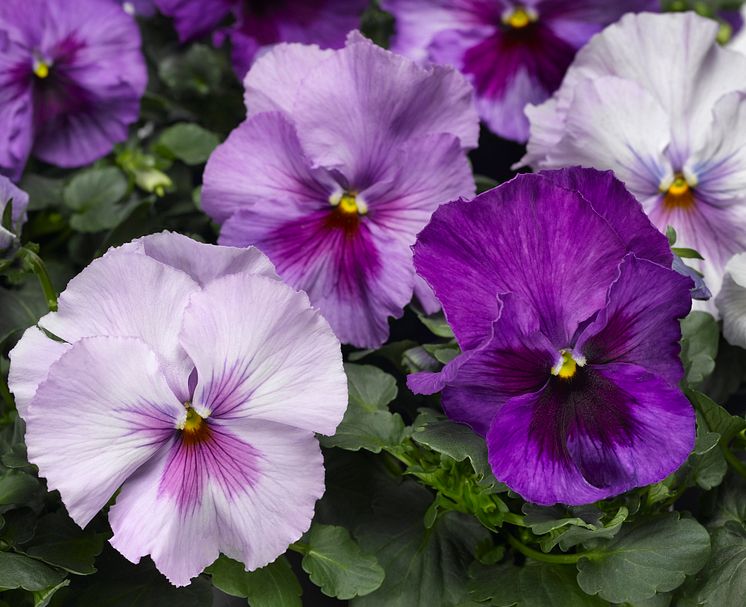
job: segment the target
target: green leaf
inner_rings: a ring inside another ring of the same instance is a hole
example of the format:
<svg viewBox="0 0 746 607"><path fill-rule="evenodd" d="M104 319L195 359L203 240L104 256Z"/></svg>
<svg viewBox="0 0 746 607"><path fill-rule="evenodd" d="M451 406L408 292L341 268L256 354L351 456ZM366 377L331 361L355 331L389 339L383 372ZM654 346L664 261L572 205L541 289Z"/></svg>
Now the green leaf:
<svg viewBox="0 0 746 607"><path fill-rule="evenodd" d="M0 475L0 513L5 512L13 507L24 506L35 506L40 502L42 494L41 487L38 480L29 474L16 470L4 470Z"/></svg>
<svg viewBox="0 0 746 607"><path fill-rule="evenodd" d="M476 174L475 173L474 178L477 189L477 193L482 193L491 189L499 185L499 182L492 178L484 175Z"/></svg>
<svg viewBox="0 0 746 607"><path fill-rule="evenodd" d="M417 315L420 320L428 329L432 333L438 337L453 339L454 335L452 329L446 320L443 312L438 312L432 315L427 315L420 310L415 308Z"/></svg>
<svg viewBox="0 0 746 607"><path fill-rule="evenodd" d="M427 409L422 409L419 416L414 420L412 439L428 447L457 461L469 460L474 470L483 484L489 484L502 488L503 486L495 479L488 461L486 444L483 438L474 433L472 429L465 425L453 422Z"/></svg>
<svg viewBox="0 0 746 607"><path fill-rule="evenodd" d="M185 53L179 53L165 59L159 64L159 76L175 93L202 96L208 95L219 87L225 65L219 52L208 46L201 44L194 44L189 47Z"/></svg>
<svg viewBox="0 0 746 607"><path fill-rule="evenodd" d="M34 607L47 607L54 596L59 590L70 585L70 579L64 579L62 582L44 590L33 592L34 603Z"/></svg>
<svg viewBox="0 0 746 607"><path fill-rule="evenodd" d="M738 432L746 427L746 421L744 418L732 415L726 410L702 393L692 390L687 390L686 393L689 399L695 407L703 424L705 424L704 430L711 432L715 432L728 439Z"/></svg>
<svg viewBox="0 0 746 607"><path fill-rule="evenodd" d="M12 589L21 588L31 591L42 591L58 584L65 578L65 573L50 567L41 562L23 555L6 552L0 552L0 589Z"/></svg>
<svg viewBox="0 0 746 607"><path fill-rule="evenodd" d="M244 565L223 555L205 571L212 576L213 585L227 594L238 597L247 598L251 607L300 607L302 589L287 560L283 557L260 569L250 572L246 571Z"/></svg>
<svg viewBox="0 0 746 607"><path fill-rule="evenodd" d="M714 607L720 607L742 605L746 596L746 527L742 524L731 521L715 531L712 537L712 555L710 561L699 576L705 580L699 592L698 597L700 604Z"/></svg>
<svg viewBox="0 0 746 607"><path fill-rule="evenodd" d="M8 289L0 288L0 330L0 344L16 334L35 324L48 310L46 302L42 292L38 285L33 280L28 280L18 289Z"/></svg>
<svg viewBox="0 0 746 607"><path fill-rule="evenodd" d="M180 123L170 127L163 132L157 141L155 149L164 156L180 160L186 164L192 166L205 163L219 143L218 136L194 123Z"/></svg>
<svg viewBox="0 0 746 607"><path fill-rule="evenodd" d="M725 483L720 486L717 493L717 498L714 509L708 523L710 529L721 527L731 521L746 524L746 479L737 474L733 473L727 479Z"/></svg>
<svg viewBox="0 0 746 607"><path fill-rule="evenodd" d="M213 592L210 584L203 578L197 578L187 587L177 588L170 584L166 578L151 565L150 561L142 561L137 566L129 562L112 550L106 550L96 563L98 574L83 579L85 583L84 588L72 596L66 597L65 607L211 607Z"/></svg>
<svg viewBox="0 0 746 607"><path fill-rule="evenodd" d="M691 248L673 247L672 252L679 257L683 259L696 259L703 260L704 258L699 252Z"/></svg>
<svg viewBox="0 0 746 607"><path fill-rule="evenodd" d="M432 493L414 481L406 481L386 492L380 491L374 507L376 517L357 528L357 535L364 549L377 556L386 573L384 583L378 591L353 601L351 607L454 607L467 599L468 566L474 561L474 552L479 543L489 539L489 533L472 517L455 513L442 514L430 529L424 529L423 518L432 501Z"/></svg>
<svg viewBox="0 0 746 607"><path fill-rule="evenodd" d="M19 187L29 194L29 203L28 210L33 211L46 209L52 207L57 207L61 205L63 196L64 182L60 179L55 179L40 175L26 173L23 178Z"/></svg>
<svg viewBox="0 0 746 607"><path fill-rule="evenodd" d="M110 229L116 226L126 214L129 205L120 205L116 204L126 195L129 186L126 177L118 168L111 167L93 168L77 174L66 187L63 193L64 202L74 213L70 220L70 225L79 232L96 232Z"/></svg>
<svg viewBox="0 0 746 607"><path fill-rule="evenodd" d="M696 385L704 381L714 370L719 341L719 329L716 321L708 312L694 311L681 321L682 334L681 347L681 357L685 367L687 382L692 385Z"/></svg>
<svg viewBox="0 0 746 607"><path fill-rule="evenodd" d="M350 536L347 530L341 527L315 524L302 541L303 560L302 567L309 574L310 578L326 595L345 600L369 594L380 587L384 579L384 571L378 563L376 557L364 554L360 548Z"/></svg>
<svg viewBox="0 0 746 607"><path fill-rule="evenodd" d="M488 601L491 607L604 607L609 604L595 596L589 596L578 587L574 568L563 565L552 565L544 563L537 563L532 561L520 568L510 564L493 567L473 566L470 571L472 578L469 587L471 597L478 601Z"/></svg>
<svg viewBox="0 0 746 607"><path fill-rule="evenodd" d="M25 545L20 549L27 555L79 575L88 575L97 572L94 563L97 556L101 553L105 539L105 535L83 530L79 527L67 516L61 513L54 513L45 516L39 520L35 534L31 543Z"/></svg>
<svg viewBox="0 0 746 607"><path fill-rule="evenodd" d="M397 396L396 380L376 367L351 364L345 364L348 381L349 403L345 416L332 437L322 437L321 441L324 446L341 448L353 451L363 449L376 453L387 447L395 447L401 443L405 435L405 425L400 415L389 412L387 405Z"/></svg>
<svg viewBox="0 0 746 607"><path fill-rule="evenodd" d="M599 594L602 598L615 603L640 601L650 598L657 592L668 592L680 586L688 575L694 574L706 564L710 549L710 539L706 530L693 519L679 519L678 513L670 513L657 517L649 518L634 526L624 527L618 535L600 550L602 556L583 559L577 564L579 585L587 594Z"/></svg>

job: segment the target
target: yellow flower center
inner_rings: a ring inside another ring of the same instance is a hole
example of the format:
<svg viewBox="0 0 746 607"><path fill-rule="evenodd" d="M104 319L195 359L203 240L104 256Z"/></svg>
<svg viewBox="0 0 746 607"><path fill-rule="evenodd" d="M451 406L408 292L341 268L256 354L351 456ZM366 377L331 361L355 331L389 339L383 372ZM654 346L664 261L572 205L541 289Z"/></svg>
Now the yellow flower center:
<svg viewBox="0 0 746 607"><path fill-rule="evenodd" d="M694 184L690 183L682 173L676 173L672 182L666 187L662 183L661 190L664 195L663 203L666 210L682 209L686 210L690 209L695 205Z"/></svg>
<svg viewBox="0 0 746 607"><path fill-rule="evenodd" d="M330 196L329 201L332 206L336 207L337 211L343 215L363 215L367 213L367 206L356 191L349 191L341 192L334 193Z"/></svg>
<svg viewBox="0 0 746 607"><path fill-rule="evenodd" d="M511 11L510 9L503 14L502 21L507 26L514 29L522 29L537 21L538 16L534 10L520 6L516 6Z"/></svg>
<svg viewBox="0 0 746 607"><path fill-rule="evenodd" d="M550 372L561 379L568 380L574 377L577 371L577 368L584 366L586 362L585 358L581 356L576 358L570 350L566 349L560 351L560 359Z"/></svg>
<svg viewBox="0 0 746 607"><path fill-rule="evenodd" d="M183 442L187 445L193 445L204 442L210 438L211 433L209 425L201 415L191 407L191 403L185 403L186 411L186 418L182 425L177 428L181 430Z"/></svg>
<svg viewBox="0 0 746 607"><path fill-rule="evenodd" d="M34 62L33 71L36 77L40 79L44 79L48 77L50 72L50 65L42 60L35 60Z"/></svg>

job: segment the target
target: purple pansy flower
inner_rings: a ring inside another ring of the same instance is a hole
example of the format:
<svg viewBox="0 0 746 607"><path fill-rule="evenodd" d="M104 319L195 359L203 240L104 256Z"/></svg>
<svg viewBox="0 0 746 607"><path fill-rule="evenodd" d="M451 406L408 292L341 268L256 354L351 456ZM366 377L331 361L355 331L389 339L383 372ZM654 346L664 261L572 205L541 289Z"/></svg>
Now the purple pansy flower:
<svg viewBox="0 0 746 607"><path fill-rule="evenodd" d="M0 172L19 177L30 155L60 167L77 167L91 162L107 154L116 143L126 139L129 125L138 118L140 99L147 84L147 73L140 49L140 34L136 23L115 0L3 0L0 4Z"/></svg>
<svg viewBox="0 0 746 607"><path fill-rule="evenodd" d="M72 519L84 527L120 489L109 512L113 546L134 563L147 554L172 583L184 586L222 553L241 562L251 571L272 561L308 529L316 502L324 490L324 465L315 433L332 434L346 409L347 394L339 344L325 320L310 305L306 296L278 280L269 261L255 249L236 249L200 244L177 234L165 233L144 238L109 252L73 279L59 299L59 311L48 315L26 332L11 354L10 385L25 423L29 457L51 488L59 491ZM49 339L47 332L65 341Z"/></svg>
<svg viewBox="0 0 746 607"><path fill-rule="evenodd" d="M231 40L233 64L237 74L242 78L260 52L267 47L282 42L314 43L324 48L339 48L343 46L348 32L359 27L361 14L368 5L368 0L155 0L163 13L174 18L176 28L182 41L213 32L230 13L236 22L228 28L220 31L215 40L220 44L226 35Z"/></svg>
<svg viewBox="0 0 746 607"><path fill-rule="evenodd" d="M26 211L28 206L29 198L28 194L18 188L8 179L0 174L0 259L5 256L8 252L12 252L18 244L22 228L27 218ZM5 215L8 204L12 205L10 209L9 225L3 225L3 219Z"/></svg>
<svg viewBox="0 0 746 607"><path fill-rule="evenodd" d="M321 50L316 46L280 45L258 60L245 80L248 117L212 155L205 170L202 203L204 210L222 225L220 243L236 246L256 245L270 257L280 275L293 286L307 291L313 304L320 309L342 341L361 347L377 347L388 337L388 316L398 317L415 292L428 312L439 309L427 287L414 276L410 246L439 203L474 193L474 182L464 149L476 146L479 121L472 106L470 85L454 69L437 66L424 67L380 48L355 32L341 51Z"/></svg>
<svg viewBox="0 0 746 607"><path fill-rule="evenodd" d="M644 215L635 199L613 175L584 168L521 176L468 202L462 200L442 206L418 237L414 259L418 273L434 288L463 352L439 372L410 375L409 385L417 393L441 392L446 413L486 437L490 464L497 478L530 501L541 504L563 503L573 505L588 503L663 479L683 463L694 445L695 412L678 387L684 372L679 357L680 319L690 311L690 280L671 270L672 256L666 240Z"/></svg>
<svg viewBox="0 0 746 607"><path fill-rule="evenodd" d="M415 58L455 66L465 74L475 86L478 112L492 131L503 137L522 142L528 138L528 123L523 110L528 103L539 103L547 99L559 85L576 52L596 33L629 11L658 10L658 0L523 0L519 2L511 0L383 0L382 5L396 16L396 34L392 46L393 50Z"/></svg>
<svg viewBox="0 0 746 607"><path fill-rule="evenodd" d="M733 254L746 250L746 57L716 43L718 23L691 13L656 15L628 15L592 40L578 55L556 96L540 106L526 108L531 122L531 137L524 162L540 169L579 165L613 170L641 203L655 225L662 230L673 225L678 235L677 246L695 248L706 260L693 262L714 295L719 291L725 264ZM697 305L715 313L714 302Z"/></svg>

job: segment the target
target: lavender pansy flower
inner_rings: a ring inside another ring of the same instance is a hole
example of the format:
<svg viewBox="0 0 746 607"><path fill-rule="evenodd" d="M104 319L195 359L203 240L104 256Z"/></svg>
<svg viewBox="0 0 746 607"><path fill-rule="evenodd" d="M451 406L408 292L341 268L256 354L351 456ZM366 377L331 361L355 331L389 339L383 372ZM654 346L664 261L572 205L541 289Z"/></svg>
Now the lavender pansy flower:
<svg viewBox="0 0 746 607"><path fill-rule="evenodd" d="M91 162L107 154L114 144L127 138L128 127L139 116L139 103L147 82L147 74L140 48L140 34L136 23L115 0L3 0L0 4L0 171L18 178L31 154L44 161L62 167L77 167Z"/></svg>
<svg viewBox="0 0 746 607"><path fill-rule="evenodd" d="M522 142L528 138L528 123L523 110L528 103L539 103L547 99L559 85L576 52L596 33L629 11L657 10L657 0L525 0L518 2L511 0L383 0L382 5L396 16L396 34L392 46L393 50L420 60L426 59L455 66L469 78L475 87L479 113L490 129L500 136Z"/></svg>
<svg viewBox="0 0 746 607"><path fill-rule="evenodd" d="M227 35L232 44L232 58L236 73L242 78L261 51L277 43L286 42L313 43L325 48L339 48L343 46L348 32L359 27L361 14L369 4L366 0L155 0L163 13L174 18L176 28L181 40L185 41L215 31L223 20L231 14L235 21L229 28L217 31L216 42L220 44Z"/></svg>
<svg viewBox="0 0 746 607"><path fill-rule="evenodd" d="M361 347L377 347L388 337L388 316L398 317L415 292L428 312L439 309L427 287L414 276L410 246L439 203L474 193L474 182L464 149L476 146L479 121L472 106L470 85L453 68L422 65L379 48L355 32L344 50L334 51L299 45L280 45L259 59L245 80L248 117L212 155L205 170L202 202L204 210L221 225L220 243L236 246L256 245L268 255L285 281L308 292L311 302L320 309L342 341Z"/></svg>
<svg viewBox="0 0 746 607"><path fill-rule="evenodd" d="M346 409L347 394L339 344L325 320L310 305L306 296L278 280L269 261L255 249L236 249L200 244L177 234L165 233L144 238L109 252L71 281L59 301L59 311L48 315L26 333L11 353L10 385L25 423L29 457L51 488L59 491L72 519L83 527L117 494L109 513L113 546L134 563L147 554L174 585L185 585L222 553L241 562L249 571L271 562L308 529L316 502L324 490L324 465L315 433L332 434ZM64 341L51 340L46 331Z"/></svg>
<svg viewBox="0 0 746 607"><path fill-rule="evenodd" d="M17 187L8 179L0 175L0 259L15 249L18 244L21 231L27 217L26 212L29 200L28 194ZM11 205L7 225L3 223L9 204Z"/></svg>
<svg viewBox="0 0 746 607"><path fill-rule="evenodd" d="M468 202L461 200L440 207L418 238L413 259L418 272L434 288L463 352L440 372L410 375L409 385L417 393L441 392L446 413L486 437L490 464L497 478L530 501L541 504L585 504L663 479L682 464L694 445L695 419L693 409L678 387L684 373L679 357L680 319L690 311L690 280L671 270L672 256L666 240L645 217L636 200L611 173L578 168L519 177Z"/></svg>
<svg viewBox="0 0 746 607"><path fill-rule="evenodd" d="M679 237L678 246L694 248L704 256L705 262L694 262L714 295L719 291L725 264L733 254L746 250L746 57L716 43L718 23L691 13L658 15L628 15L592 40L578 55L559 91L546 104L526 109L531 122L531 137L524 163L540 168L582 165L613 170L639 200L655 225L662 230L673 225ZM715 313L713 302L700 305Z"/></svg>

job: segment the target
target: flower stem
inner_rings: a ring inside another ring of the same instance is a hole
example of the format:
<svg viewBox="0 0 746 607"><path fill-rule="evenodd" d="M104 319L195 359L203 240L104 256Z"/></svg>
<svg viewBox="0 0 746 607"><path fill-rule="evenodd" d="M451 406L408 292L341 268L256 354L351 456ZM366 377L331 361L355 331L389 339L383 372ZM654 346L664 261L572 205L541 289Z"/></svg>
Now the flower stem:
<svg viewBox="0 0 746 607"><path fill-rule="evenodd" d="M597 552L590 551L572 554L549 554L541 552L527 546L521 542L514 536L510 533L506 532L504 534L512 547L520 552L525 556L536 560L553 564L574 564L583 558L592 558L599 555Z"/></svg>
<svg viewBox="0 0 746 607"><path fill-rule="evenodd" d="M25 247L20 250L19 255L21 259L35 274L39 282L45 297L48 308L51 312L57 311L57 293L53 285L43 260L33 251Z"/></svg>

